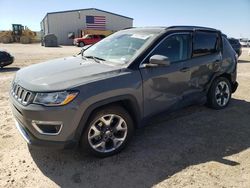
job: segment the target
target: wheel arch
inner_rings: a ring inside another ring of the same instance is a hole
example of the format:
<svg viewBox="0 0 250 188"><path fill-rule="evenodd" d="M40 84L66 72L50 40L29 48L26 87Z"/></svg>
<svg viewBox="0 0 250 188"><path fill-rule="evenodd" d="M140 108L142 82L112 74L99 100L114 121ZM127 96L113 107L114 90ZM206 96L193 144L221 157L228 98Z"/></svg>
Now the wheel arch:
<svg viewBox="0 0 250 188"><path fill-rule="evenodd" d="M230 82L232 90L234 88L234 84L232 79L232 75L229 73L216 73L218 74L214 74L212 78L208 84L206 88L206 92L208 92L211 86L214 81L215 80L220 77L224 77L224 78L228 79L229 83Z"/></svg>
<svg viewBox="0 0 250 188"><path fill-rule="evenodd" d="M128 112L132 119L134 123L135 127L139 127L142 117L142 113L140 109L139 105L137 101L134 96L128 95L124 95L122 96L114 97L103 100L90 105L83 113L82 117L75 133L75 138L79 141L86 127L85 125L87 124L92 114L101 109L106 107L111 106L117 105L122 107Z"/></svg>

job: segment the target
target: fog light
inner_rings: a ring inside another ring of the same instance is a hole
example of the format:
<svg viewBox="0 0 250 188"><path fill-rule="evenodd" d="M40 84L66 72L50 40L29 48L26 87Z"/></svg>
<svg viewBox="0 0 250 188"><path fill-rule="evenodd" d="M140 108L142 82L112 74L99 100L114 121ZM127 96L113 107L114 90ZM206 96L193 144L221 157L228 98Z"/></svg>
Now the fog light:
<svg viewBox="0 0 250 188"><path fill-rule="evenodd" d="M61 121L41 121L33 120L32 123L33 127L41 134L46 135L56 135L60 134L61 130L63 125Z"/></svg>

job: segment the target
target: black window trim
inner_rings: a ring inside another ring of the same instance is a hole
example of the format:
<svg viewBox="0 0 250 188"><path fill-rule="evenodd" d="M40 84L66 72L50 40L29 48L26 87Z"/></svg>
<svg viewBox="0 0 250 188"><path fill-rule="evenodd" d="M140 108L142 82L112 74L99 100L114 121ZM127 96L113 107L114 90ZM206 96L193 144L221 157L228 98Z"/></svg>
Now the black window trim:
<svg viewBox="0 0 250 188"><path fill-rule="evenodd" d="M177 63L181 62L186 61L192 58L192 38L193 32L191 31L181 31L179 32L174 32L166 36L158 43L152 48L148 54L144 57L139 66L139 68L145 68L144 64L148 64L144 62L146 61L146 59L152 54L155 49L159 46L168 38L175 35L185 35L189 34L190 36L190 40L189 44L190 46L189 55L187 59L173 62L171 63Z"/></svg>

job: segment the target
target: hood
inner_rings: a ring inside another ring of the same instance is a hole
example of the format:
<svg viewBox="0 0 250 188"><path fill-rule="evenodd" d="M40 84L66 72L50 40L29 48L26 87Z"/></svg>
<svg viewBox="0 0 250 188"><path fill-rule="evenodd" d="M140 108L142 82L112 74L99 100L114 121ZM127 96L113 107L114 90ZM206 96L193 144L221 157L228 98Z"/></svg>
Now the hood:
<svg viewBox="0 0 250 188"><path fill-rule="evenodd" d="M103 64L98 63L93 60L83 60L80 55L76 57L71 57L58 59L37 64L24 68L20 70L16 73L15 82L24 88L31 91L55 91L69 89L74 87L101 79L108 78L116 75L120 73L120 67Z"/></svg>
<svg viewBox="0 0 250 188"><path fill-rule="evenodd" d="M74 40L77 40L75 41L85 39L85 37L81 37L83 38L74 38Z"/></svg>

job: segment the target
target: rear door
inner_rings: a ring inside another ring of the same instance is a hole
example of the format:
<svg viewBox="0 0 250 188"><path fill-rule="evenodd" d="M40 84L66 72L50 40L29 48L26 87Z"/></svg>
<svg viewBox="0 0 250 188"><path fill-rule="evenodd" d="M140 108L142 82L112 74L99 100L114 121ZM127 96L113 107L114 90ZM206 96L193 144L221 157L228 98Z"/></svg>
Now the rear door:
<svg viewBox="0 0 250 188"><path fill-rule="evenodd" d="M222 63L221 44L221 37L220 33L216 32L206 31L199 31L201 30L193 32L192 52L192 56L191 61L184 62L183 67L189 77L187 85L189 86L189 92L194 96L200 97L199 94L203 93L204 89L209 82L213 75L214 74L219 71L220 67Z"/></svg>

